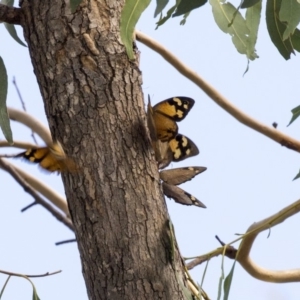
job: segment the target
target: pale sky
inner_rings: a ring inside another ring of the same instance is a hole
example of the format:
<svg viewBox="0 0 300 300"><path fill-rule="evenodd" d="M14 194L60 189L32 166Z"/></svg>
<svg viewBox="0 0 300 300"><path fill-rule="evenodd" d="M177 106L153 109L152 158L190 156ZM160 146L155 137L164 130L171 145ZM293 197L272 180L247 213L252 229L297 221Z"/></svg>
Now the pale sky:
<svg viewBox="0 0 300 300"><path fill-rule="evenodd" d="M206 204L207 209L181 206L170 199L166 199L182 255L187 257L201 255L220 247L214 236L218 235L225 243L236 239L236 233L244 233L253 222L259 221L275 213L298 199L300 181L292 181L300 167L299 154L289 150L239 123L210 99L197 87L181 75L157 54L138 43L138 47L141 52L141 66L145 99L149 93L153 104L174 96L186 96L195 99L196 103L186 119L179 123L179 132L191 138L201 151L199 155L181 162L170 164L170 168L185 166L205 166L208 170L191 181L180 186ZM278 129L298 140L300 120L287 127L291 117L291 109L300 104L298 88L299 68L299 54L288 61L284 60L273 45L266 31L265 18L263 14L257 47L259 59L251 63L249 72L243 77L247 64L246 58L236 52L230 37L219 30L213 19L210 4L191 13L185 26L179 26L180 17L170 20L156 31L153 17L155 6L153 1L139 22L136 28L156 39L165 46L216 88L240 109L267 125L278 122ZM74 238L72 232L56 220L39 205L21 214L21 209L34 200L22 190L8 174L0 170L1 202L0 218L1 234L1 259L0 269L27 274L40 274L62 269L62 274L33 280L41 300L64 299L87 299L76 243L56 247L54 242ZM0 53L7 67L9 81L8 106L21 109L21 105L11 80L15 76L29 112L46 124L43 104L30 61L27 48L19 46L7 33L4 26L0 24L1 47ZM300 245L297 241L300 217L297 215L271 230L270 238L267 232L262 233L255 243L251 255L255 262L266 268L277 269L297 268ZM300 295L300 283L278 284L266 283L253 278L237 264L234 275L229 299L236 300L298 300ZM221 267L221 256L210 260L203 287L212 300L216 300ZM10 299L18 300L31 299L32 291L30 283L23 279L11 278L3 295L3 300ZM18 160L13 162L44 181L64 196L60 176L42 173L36 165L30 165ZM31 142L30 130L12 122L14 138ZM191 273L195 282L201 282L204 265L195 268ZM225 276L230 270L233 262L225 257ZM5 275L0 275L0 289L6 279ZM0 149L3 154L9 150Z"/></svg>

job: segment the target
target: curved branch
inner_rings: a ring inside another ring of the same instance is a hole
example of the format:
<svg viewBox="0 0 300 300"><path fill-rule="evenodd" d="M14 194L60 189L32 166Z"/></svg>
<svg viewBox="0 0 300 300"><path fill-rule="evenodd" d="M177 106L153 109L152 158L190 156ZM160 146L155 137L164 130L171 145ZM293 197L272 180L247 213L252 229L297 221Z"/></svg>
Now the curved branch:
<svg viewBox="0 0 300 300"><path fill-rule="evenodd" d="M274 128L263 124L252 118L236 107L227 99L208 83L203 79L195 72L184 64L174 55L160 44L146 35L138 31L135 31L136 39L158 53L175 68L179 72L193 82L199 87L215 102L236 119L243 124L257 131L284 146L295 151L300 152L300 141L299 141L288 136Z"/></svg>
<svg viewBox="0 0 300 300"><path fill-rule="evenodd" d="M23 277L36 278L45 277L57 274L63 272L60 270L53 272L48 272L44 274L36 275L28 275L16 273L8 271L0 270L0 273L11 276Z"/></svg>
<svg viewBox="0 0 300 300"><path fill-rule="evenodd" d="M37 203L41 205L49 211L57 220L61 222L74 232L74 228L72 223L70 219L66 217L59 211L53 206L42 198L22 177L14 168L11 164L7 162L3 159L0 159L0 167L6 171L23 187L25 191L31 195Z"/></svg>
<svg viewBox="0 0 300 300"><path fill-rule="evenodd" d="M49 147L53 144L51 135L49 129L46 127L39 121L26 112L15 109L8 107L8 112L10 119L21 123L25 125L38 134L44 141Z"/></svg>
<svg viewBox="0 0 300 300"><path fill-rule="evenodd" d="M0 22L7 22L5 23L20 25L21 23L21 8L17 8L5 5L4 4L0 4Z"/></svg>
<svg viewBox="0 0 300 300"><path fill-rule="evenodd" d="M258 279L269 282L283 283L286 282L300 282L300 269L284 270L269 270L261 267L256 264L250 259L249 254L255 239L260 232L267 230L281 223L293 215L300 211L300 199L277 213L259 222L255 223L249 227L246 234L241 243L237 256L237 260L244 268L249 274Z"/></svg>
<svg viewBox="0 0 300 300"><path fill-rule="evenodd" d="M66 200L55 191L36 178L27 173L21 169L8 162L4 160L6 164L13 167L18 173L30 186L41 194L50 201L54 205L62 211L64 212L65 216L69 218L69 213L68 206Z"/></svg>

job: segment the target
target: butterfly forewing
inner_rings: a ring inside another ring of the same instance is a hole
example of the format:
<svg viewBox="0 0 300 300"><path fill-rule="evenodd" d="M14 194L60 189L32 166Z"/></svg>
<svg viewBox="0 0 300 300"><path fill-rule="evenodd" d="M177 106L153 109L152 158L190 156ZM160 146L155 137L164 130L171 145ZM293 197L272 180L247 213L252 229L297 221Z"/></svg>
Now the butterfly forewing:
<svg viewBox="0 0 300 300"><path fill-rule="evenodd" d="M164 170L160 172L160 178L165 182L172 185L178 185L183 183L192 179L197 175L203 172L208 168L204 167L184 167L182 168L177 168L168 170Z"/></svg>
<svg viewBox="0 0 300 300"><path fill-rule="evenodd" d="M204 208L206 208L206 206L196 198L182 189L176 186L163 182L162 185L164 194L168 197L174 199L175 202L185 205L192 205Z"/></svg>
<svg viewBox="0 0 300 300"><path fill-rule="evenodd" d="M168 117L177 122L178 122L184 119L193 106L195 102L192 98L179 96L181 97L176 97L170 98L160 102L153 107L153 111L161 114Z"/></svg>
<svg viewBox="0 0 300 300"><path fill-rule="evenodd" d="M195 144L187 137L183 135L179 134L175 137L175 138L169 141L169 143L171 150L173 154L173 161L177 162L185 159L199 154L199 150Z"/></svg>

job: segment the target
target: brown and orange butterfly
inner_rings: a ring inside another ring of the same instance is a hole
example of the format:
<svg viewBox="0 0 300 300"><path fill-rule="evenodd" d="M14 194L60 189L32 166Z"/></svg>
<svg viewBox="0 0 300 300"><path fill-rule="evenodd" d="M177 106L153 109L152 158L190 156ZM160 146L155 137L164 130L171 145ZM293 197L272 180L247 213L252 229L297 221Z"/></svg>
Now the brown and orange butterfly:
<svg viewBox="0 0 300 300"><path fill-rule="evenodd" d="M1 155L1 157L17 157L15 158L21 157L29 161L35 163L39 163L40 167L50 172L61 172L68 171L72 172L76 170L75 164L71 159L67 157L60 143L55 141L51 146L43 147L31 148L25 151L15 155Z"/></svg>
<svg viewBox="0 0 300 300"><path fill-rule="evenodd" d="M183 120L189 112L193 106L195 102L194 100L188 97L181 97L176 97L170 98L160 102L152 107L150 101L150 97L148 97L148 125L150 133L152 140L156 140L158 139L164 142L170 141L172 139L177 135L178 131L178 127L176 122Z"/></svg>

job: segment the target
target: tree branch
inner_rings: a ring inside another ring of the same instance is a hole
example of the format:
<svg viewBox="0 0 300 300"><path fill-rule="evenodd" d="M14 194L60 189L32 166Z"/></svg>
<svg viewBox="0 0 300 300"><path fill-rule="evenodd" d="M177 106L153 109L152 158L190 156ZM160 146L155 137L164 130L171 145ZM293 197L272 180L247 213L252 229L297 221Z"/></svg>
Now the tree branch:
<svg viewBox="0 0 300 300"><path fill-rule="evenodd" d="M21 169L8 162L5 159L5 163L13 167L24 180L33 188L41 194L50 201L54 205L64 212L65 216L69 218L69 212L67 203L65 198L64 198L55 191L41 181L27 173Z"/></svg>
<svg viewBox="0 0 300 300"><path fill-rule="evenodd" d="M193 82L199 87L216 103L236 119L243 124L257 131L284 146L295 151L300 152L300 141L299 141L288 136L274 128L263 124L252 118L236 107L227 99L222 95L208 83L203 79L195 72L184 64L174 55L160 44L146 35L138 31L135 31L136 39L158 53L175 68L179 72Z"/></svg>
<svg viewBox="0 0 300 300"><path fill-rule="evenodd" d="M232 259L236 259L248 273L257 279L264 281L277 283L296 282L300 282L300 269L284 270L271 270L263 268L254 263L250 258L250 251L255 239L261 231L267 230L279 224L300 211L300 200L298 200L277 213L259 222L252 224L244 235L232 242L204 255L195 258L186 265L189 270L214 257L223 254ZM231 244L242 239L242 241L238 250L231 246ZM224 254L224 246L226 248ZM193 258L185 258L189 260Z"/></svg>
<svg viewBox="0 0 300 300"><path fill-rule="evenodd" d="M7 22L5 23L20 25L21 23L21 8L17 8L5 5L4 4L0 4L0 22Z"/></svg>
<svg viewBox="0 0 300 300"><path fill-rule="evenodd" d="M74 228L72 223L71 220L66 217L59 211L54 207L43 199L22 177L11 164L7 162L3 159L0 159L0 167L6 171L23 187L25 191L31 195L35 200L38 203L48 210L56 219L66 225L68 228L74 232Z"/></svg>
<svg viewBox="0 0 300 300"><path fill-rule="evenodd" d="M27 142L19 141L14 140L14 144L13 145L9 144L6 140L1 140L0 143L0 148L3 147L3 148L6 147L11 147L25 149L35 148L38 146L35 144Z"/></svg>
<svg viewBox="0 0 300 300"><path fill-rule="evenodd" d="M49 129L45 126L39 121L26 112L15 109L8 107L8 112L10 119L21 123L25 125L38 134L48 146L52 145L52 138Z"/></svg>
<svg viewBox="0 0 300 300"><path fill-rule="evenodd" d="M300 282L300 269L284 270L270 270L262 268L253 262L249 256L251 249L255 239L261 231L267 230L281 223L287 219L300 211L300 199L277 213L259 222L254 223L248 228L247 232L240 245L239 250L237 256L237 260L249 274L258 279L269 282L283 283L286 282Z"/></svg>

